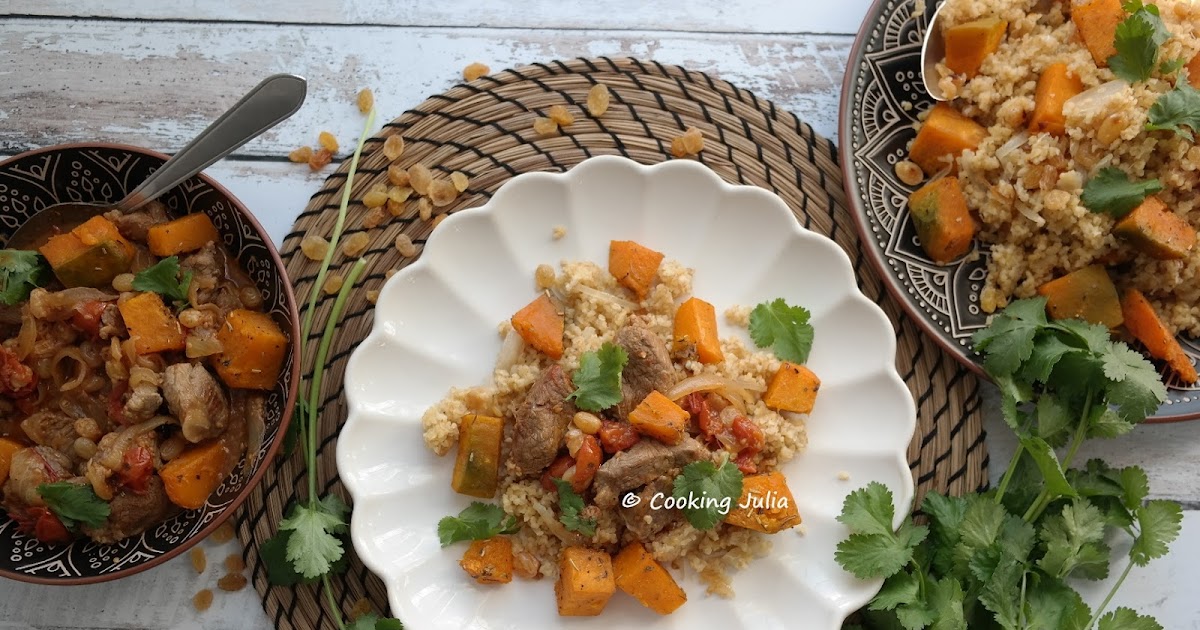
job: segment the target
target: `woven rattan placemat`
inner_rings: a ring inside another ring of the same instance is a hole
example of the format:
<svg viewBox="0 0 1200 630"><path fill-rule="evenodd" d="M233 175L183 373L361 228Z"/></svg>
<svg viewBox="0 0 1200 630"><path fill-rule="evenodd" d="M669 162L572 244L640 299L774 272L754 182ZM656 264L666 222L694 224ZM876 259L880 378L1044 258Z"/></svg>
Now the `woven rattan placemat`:
<svg viewBox="0 0 1200 630"><path fill-rule="evenodd" d="M537 64L496 73L437 95L391 122L366 144L353 190L346 235L359 231L366 208L358 201L374 184L386 181L387 160L381 150L385 138L400 133L407 146L398 163L405 167L419 162L444 175L457 170L470 175L470 187L449 207L450 211L481 205L512 176L531 171L562 171L593 155L619 154L645 164L671 159L669 142L691 125L703 131L706 147L697 158L729 182L760 186L782 196L805 227L831 237L851 255L863 292L882 306L897 328L897 365L918 404L919 424L908 454L920 497L929 489L959 493L983 487L988 477L977 380L926 338L888 295L863 255L844 197L841 171L833 144L785 110L707 74L640 60L599 58ZM350 352L370 331L373 310L366 291L381 287L387 271L410 264L393 245L396 235L406 232L420 248L430 232L430 222L417 218L416 204L410 202L407 213L369 232L371 266L361 289L353 292L326 364L320 432L318 482L321 494L332 490L346 497L337 474L333 447L346 411L341 378ZM247 563L268 615L278 627L308 629L334 627L314 587L270 587L257 550L275 531L285 507L302 484L303 464L298 452L289 460L276 462L241 509L239 535L247 547ZM307 234L330 235L349 166L347 160L314 196L283 243L282 254L299 297L309 295L318 265L298 252L301 239ZM344 614L359 599L366 596L380 612L388 610L384 586L353 556L347 573L335 584L336 599ZM576 119L559 137L538 138L532 123L554 104L566 104ZM600 118L589 117L584 106L588 90L598 82L608 86L613 96L609 110ZM317 343L309 343L310 352L303 359L304 373L311 374ZM325 298L315 321L323 321L334 300ZM334 258L335 272L343 257Z"/></svg>

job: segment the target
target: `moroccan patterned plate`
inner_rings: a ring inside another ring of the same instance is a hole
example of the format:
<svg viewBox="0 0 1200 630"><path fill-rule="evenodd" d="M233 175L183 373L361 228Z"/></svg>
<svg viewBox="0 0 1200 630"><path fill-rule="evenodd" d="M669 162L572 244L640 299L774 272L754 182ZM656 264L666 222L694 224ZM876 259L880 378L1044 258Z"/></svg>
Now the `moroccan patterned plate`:
<svg viewBox="0 0 1200 630"><path fill-rule="evenodd" d="M938 3L934 0L878 0L868 12L850 54L843 87L839 131L841 159L849 204L859 229L867 258L878 268L889 290L909 313L951 355L984 377L980 357L972 349L970 335L986 325L988 316L980 307L979 298L986 276L989 249L977 242L978 256L968 256L948 265L939 265L928 258L920 246L906 205L913 188L898 181L893 166L907 156L907 145L915 135L913 124L919 115L934 103L922 88L920 73L920 51L924 33ZM1200 384L1185 385L1172 378L1168 382L1168 398L1149 422L1170 422L1200 418ZM1200 342L1181 337L1181 344L1194 361L1200 357Z"/></svg>
<svg viewBox="0 0 1200 630"><path fill-rule="evenodd" d="M273 458L291 415L299 377L294 347L275 389L266 398L266 432L254 466L238 466L201 509L187 511L161 523L142 534L108 546L80 539L70 545L46 545L17 531L15 523L0 510L0 576L33 583L69 585L102 582L130 575L163 563L203 539L235 511L265 471L263 464ZM70 144L31 151L0 162L0 243L4 242L29 216L49 205L60 202L118 201L165 161L168 156L135 147L112 144ZM266 308L294 341L299 338L297 310L290 283L286 280L280 258L261 226L232 194L204 174L189 179L160 198L174 216L201 211L209 215L221 235L223 246L235 256L263 295Z"/></svg>

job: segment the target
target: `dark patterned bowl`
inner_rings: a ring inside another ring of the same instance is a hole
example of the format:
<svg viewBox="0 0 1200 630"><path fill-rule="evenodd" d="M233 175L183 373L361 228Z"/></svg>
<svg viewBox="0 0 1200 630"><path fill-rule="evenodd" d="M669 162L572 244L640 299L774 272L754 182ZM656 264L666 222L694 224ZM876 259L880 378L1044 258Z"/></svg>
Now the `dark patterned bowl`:
<svg viewBox="0 0 1200 630"><path fill-rule="evenodd" d="M299 383L298 357L294 343L276 388L268 394L266 406L266 430L260 451L252 467L239 466L200 509L183 512L137 536L109 546L81 540L69 545L48 546L18 532L14 522L0 515L0 576L33 583L71 585L108 581L143 571L177 556L207 536L236 510L259 480L277 450L290 419ZM136 147L112 144L67 144L31 151L0 162L0 243L6 240L27 217L47 206L61 201L118 201L165 161L168 156ZM220 233L223 246L235 256L262 293L266 308L294 341L299 338L297 306L278 253L253 215L227 190L204 174L191 178L159 199L176 215L202 211L209 215Z"/></svg>
<svg viewBox="0 0 1200 630"><path fill-rule="evenodd" d="M985 281L989 249L976 242L977 256L968 256L948 265L935 264L921 249L906 205L913 188L900 182L894 172L895 163L907 157L907 145L915 135L913 125L919 113L933 106L933 101L923 90L920 73L920 53L923 35L938 4L937 0L924 0L924 12L917 12L917 0L877 0L867 14L851 52L842 91L839 131L840 151L848 200L862 239L865 254L884 279L889 290L916 322L955 358L982 376L981 357L971 349L971 333L987 325L988 315L980 308L979 295ZM1200 418L1200 384L1186 386L1173 378L1168 381L1168 399L1148 422L1170 422ZM1183 338L1179 339L1193 362L1200 358L1200 342Z"/></svg>

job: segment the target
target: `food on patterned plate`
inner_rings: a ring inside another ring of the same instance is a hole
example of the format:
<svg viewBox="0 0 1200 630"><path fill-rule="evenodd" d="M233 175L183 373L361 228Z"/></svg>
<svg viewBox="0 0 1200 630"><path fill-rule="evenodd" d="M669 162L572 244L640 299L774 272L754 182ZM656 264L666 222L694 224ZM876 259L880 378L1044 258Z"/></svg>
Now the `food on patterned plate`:
<svg viewBox="0 0 1200 630"><path fill-rule="evenodd" d="M716 308L691 293L692 271L637 242L612 241L607 270L591 262L564 262L560 272L541 264L534 277L541 294L500 326L503 342L491 380L486 385L453 390L422 416L426 446L441 456L458 447L449 485L460 493L483 499L498 498L499 505L477 502L437 524L442 545L473 540L460 561L465 571L482 584L505 583L514 578L554 580L559 615L599 615L618 589L660 614L669 614L687 601L670 568L690 567L705 582L710 593L733 596L728 572L745 566L770 548L769 536L800 524L801 516L780 467L806 446L805 419L817 398L820 378L805 366L813 335L807 310L778 300L749 309L733 307L724 314L732 324L747 326L755 344L775 352L752 349L735 337L719 338Z"/></svg>
<svg viewBox="0 0 1200 630"><path fill-rule="evenodd" d="M1075 0L1066 3L1031 0L948 0L941 14L948 54L939 68L939 87L953 102L938 104L924 115L906 161L897 166L897 174L912 186L920 183L920 171L931 180L912 193L910 208L921 244L930 258L943 264L968 254L975 236L991 247L986 279L980 294L980 307L991 314L1017 298L1045 295L1053 317L1081 317L1128 333L1184 383L1195 383L1196 371L1173 336L1200 336L1200 249L1195 247L1200 219L1200 147L1195 144L1200 115L1200 5L1182 0L1162 0L1145 6L1138 0ZM1131 326L1125 315L1132 312L1136 321Z"/></svg>
<svg viewBox="0 0 1200 630"><path fill-rule="evenodd" d="M79 536L109 544L139 534L181 510L201 508L247 453L257 454L264 436L264 391L275 387L291 341L263 308L263 298L233 257L221 248L217 231L208 216L199 213L171 219L162 205L154 201L138 212L99 215L68 231L48 235L37 251L0 250L0 431L0 503L22 532L47 543L66 543Z"/></svg>

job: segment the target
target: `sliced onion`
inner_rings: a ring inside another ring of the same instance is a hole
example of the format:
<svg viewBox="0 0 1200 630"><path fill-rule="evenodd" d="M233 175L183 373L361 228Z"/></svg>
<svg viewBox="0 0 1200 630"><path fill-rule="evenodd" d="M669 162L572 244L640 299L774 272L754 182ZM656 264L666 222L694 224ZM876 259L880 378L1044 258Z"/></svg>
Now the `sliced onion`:
<svg viewBox="0 0 1200 630"><path fill-rule="evenodd" d="M576 287L580 293L589 296L614 303L628 310L637 310L639 305L619 296L584 285Z"/></svg>
<svg viewBox="0 0 1200 630"><path fill-rule="evenodd" d="M1044 226L1046 222L1045 219L1035 212L1032 207L1024 203L1017 203L1016 207L1019 212L1028 219L1035 223L1039 227Z"/></svg>
<svg viewBox="0 0 1200 630"><path fill-rule="evenodd" d="M117 299L116 295L103 292L97 289L85 287L77 287L55 292L39 289L34 289L30 296L29 306L33 316L39 319L54 321L60 321L71 317L77 308L84 303L94 301L113 301Z"/></svg>
<svg viewBox="0 0 1200 630"><path fill-rule="evenodd" d="M506 370L512 367L516 363L524 349L525 343L520 334L514 329L509 329L506 334L504 339L495 364L495 369L500 370Z"/></svg>
<svg viewBox="0 0 1200 630"><path fill-rule="evenodd" d="M24 361L34 349L37 337L37 327L36 318L33 317L28 308L22 309L21 328L17 337L16 349L15 349L18 359Z"/></svg>
<svg viewBox="0 0 1200 630"><path fill-rule="evenodd" d="M560 522L552 510L536 501L532 501L528 504L542 517L542 526L548 530L563 542L569 545L576 545L584 542L583 537L566 529Z"/></svg>
<svg viewBox="0 0 1200 630"><path fill-rule="evenodd" d="M1026 143L1030 137L1028 131L1023 130L1016 134L996 150L995 157L1002 160Z"/></svg>
<svg viewBox="0 0 1200 630"><path fill-rule="evenodd" d="M680 400L690 394L698 392L721 391L727 387L726 379L718 375L709 373L702 373L685 379L677 383L665 394L672 401Z"/></svg>
<svg viewBox="0 0 1200 630"><path fill-rule="evenodd" d="M1086 118L1094 115L1105 109L1111 100L1129 88L1127 83L1122 80L1114 80L1089 89L1074 96L1064 102L1063 110L1071 115Z"/></svg>
<svg viewBox="0 0 1200 630"><path fill-rule="evenodd" d="M200 328L198 329L193 329L188 335L185 341L185 355L189 358L199 358L214 355L223 352L223 346L217 337L215 332L209 329Z"/></svg>

